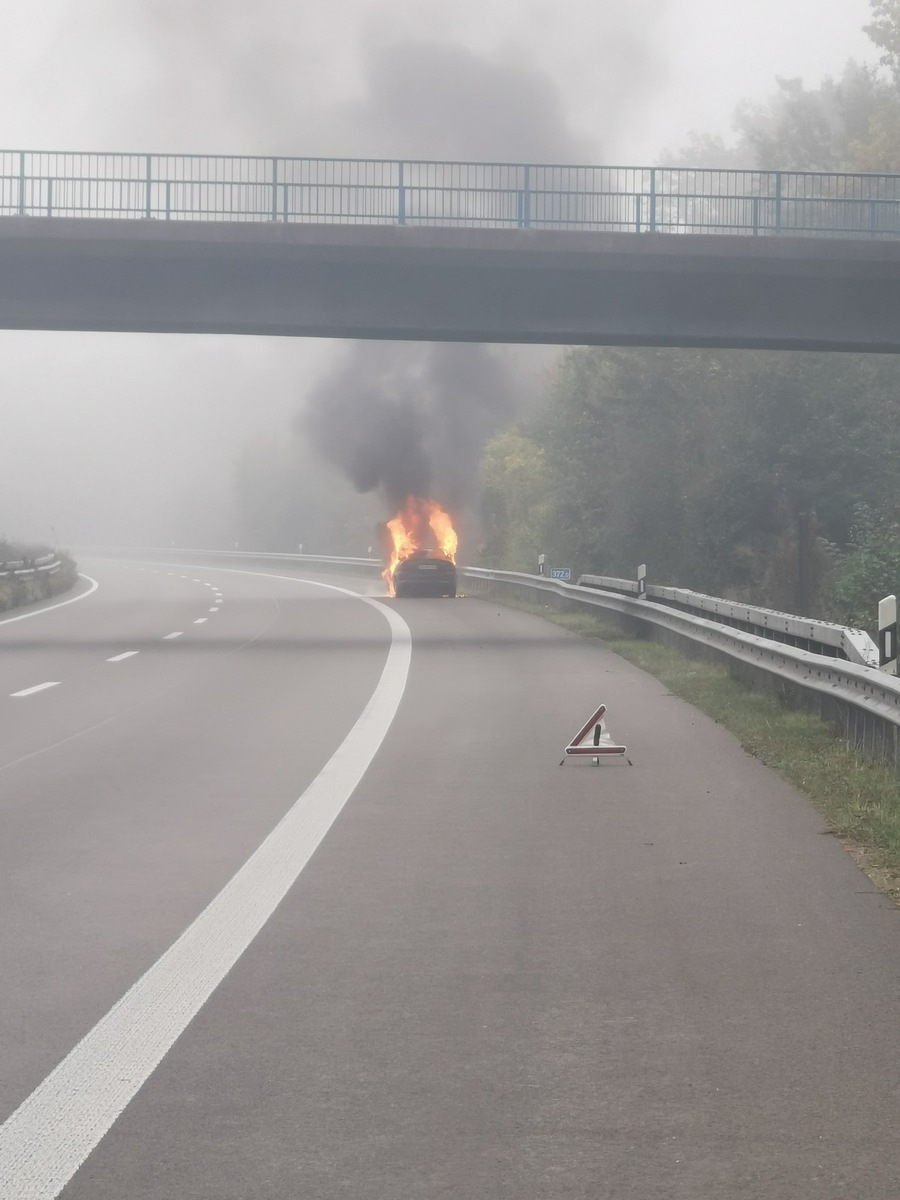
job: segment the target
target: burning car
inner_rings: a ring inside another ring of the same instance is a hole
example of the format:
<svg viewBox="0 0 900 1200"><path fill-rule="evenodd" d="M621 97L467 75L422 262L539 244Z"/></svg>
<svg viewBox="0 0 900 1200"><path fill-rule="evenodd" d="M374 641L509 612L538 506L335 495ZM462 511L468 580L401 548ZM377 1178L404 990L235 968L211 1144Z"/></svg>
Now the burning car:
<svg viewBox="0 0 900 1200"><path fill-rule="evenodd" d="M421 497L409 496L395 517L385 523L382 533L385 567L383 574L390 596L455 596L457 584L455 557L458 540L449 515L434 501Z"/></svg>
<svg viewBox="0 0 900 1200"><path fill-rule="evenodd" d="M424 549L418 549L397 564L393 576L394 593L398 598L416 596L455 597L457 586L456 567L450 559L435 551Z"/></svg>

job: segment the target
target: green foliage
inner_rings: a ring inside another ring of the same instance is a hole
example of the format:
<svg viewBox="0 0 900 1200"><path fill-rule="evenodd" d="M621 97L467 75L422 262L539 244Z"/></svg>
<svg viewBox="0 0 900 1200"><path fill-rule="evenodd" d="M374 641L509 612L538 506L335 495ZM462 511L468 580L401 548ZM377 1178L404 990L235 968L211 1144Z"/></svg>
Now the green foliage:
<svg viewBox="0 0 900 1200"><path fill-rule="evenodd" d="M548 478L542 448L522 430L508 430L496 435L487 443L483 458L483 486L479 508L482 539L475 558L486 565L512 570L533 572L541 549L548 517Z"/></svg>
<svg viewBox="0 0 900 1200"><path fill-rule="evenodd" d="M871 0L872 21L863 29L881 53L879 61L888 73L850 60L837 78L826 77L816 88L807 88L800 78L778 78L774 94L765 103L742 103L734 115L735 142L728 147L720 140L694 134L685 152L670 157L674 165L746 166L749 162L763 169L889 172L900 171L900 0Z"/></svg>
<svg viewBox="0 0 900 1200"><path fill-rule="evenodd" d="M825 599L827 609L832 618L843 624L868 630L874 637L877 627L877 604L885 595L900 593L900 521L885 508L875 510L862 503L856 509L856 523L851 533L851 545L842 553L838 551L836 564L826 588Z"/></svg>
<svg viewBox="0 0 900 1200"><path fill-rule="evenodd" d="M821 170L843 170L851 165L853 146L865 144L871 122L889 97L892 89L867 67L849 61L839 79L826 78L818 88L807 90L800 79L777 79L777 92L763 105L745 103L738 108L734 122L744 149L762 169Z"/></svg>
<svg viewBox="0 0 900 1200"><path fill-rule="evenodd" d="M870 0L873 17L872 22L863 27L870 39L883 52L879 62L890 70L895 83L900 83L900 0Z"/></svg>
<svg viewBox="0 0 900 1200"><path fill-rule="evenodd" d="M634 577L636 565L646 561L652 579L790 609L797 605L798 518L814 513L813 530L841 556L850 544L860 505L876 508L886 496L900 495L900 364L894 358L743 351L596 349L580 348L565 352L543 407L517 429L494 438L485 455L484 562L531 571L538 551L581 572ZM816 541L808 556L813 591L832 564Z"/></svg>

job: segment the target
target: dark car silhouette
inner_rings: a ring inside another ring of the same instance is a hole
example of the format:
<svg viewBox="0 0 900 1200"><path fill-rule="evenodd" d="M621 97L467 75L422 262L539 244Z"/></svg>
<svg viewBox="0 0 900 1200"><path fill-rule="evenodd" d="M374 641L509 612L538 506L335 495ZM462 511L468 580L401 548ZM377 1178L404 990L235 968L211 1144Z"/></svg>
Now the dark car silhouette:
<svg viewBox="0 0 900 1200"><path fill-rule="evenodd" d="M455 597L457 589L457 577L455 565L449 558L437 552L426 550L417 550L398 564L393 577L395 594L398 598L407 597Z"/></svg>

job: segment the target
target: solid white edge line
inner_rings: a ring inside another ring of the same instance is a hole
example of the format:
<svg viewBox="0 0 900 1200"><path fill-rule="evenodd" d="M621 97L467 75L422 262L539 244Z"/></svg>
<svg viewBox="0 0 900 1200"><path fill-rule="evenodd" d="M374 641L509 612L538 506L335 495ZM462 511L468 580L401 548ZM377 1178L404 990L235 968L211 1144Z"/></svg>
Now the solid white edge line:
<svg viewBox="0 0 900 1200"><path fill-rule="evenodd" d="M61 681L49 681L41 684L26 688L10 694L10 698L17 697L23 697L31 695L59 685Z"/></svg>
<svg viewBox="0 0 900 1200"><path fill-rule="evenodd" d="M73 1176L272 915L355 790L387 734L404 694L411 657L411 634L407 623L392 609L348 589L294 577L266 576L339 591L374 607L389 621L391 639L382 673L365 708L329 761L254 853L181 936L91 1030L0 1127L0 1200L53 1200Z"/></svg>
<svg viewBox="0 0 900 1200"><path fill-rule="evenodd" d="M88 590L76 596L52 605L33 611L6 618L0 618L0 624L3 624L39 616L45 613L53 611L63 606L77 602L92 594L99 587L99 583L91 577L79 572L78 576L89 581L91 586Z"/></svg>

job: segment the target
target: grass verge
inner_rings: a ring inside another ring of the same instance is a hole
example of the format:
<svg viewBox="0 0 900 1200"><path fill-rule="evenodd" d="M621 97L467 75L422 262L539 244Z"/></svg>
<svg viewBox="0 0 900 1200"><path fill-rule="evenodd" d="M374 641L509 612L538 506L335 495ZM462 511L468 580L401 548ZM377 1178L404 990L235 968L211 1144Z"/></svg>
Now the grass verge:
<svg viewBox="0 0 900 1200"><path fill-rule="evenodd" d="M806 795L877 888L900 905L900 781L891 769L869 761L846 746L815 716L786 709L767 693L751 691L730 676L725 666L691 658L665 645L627 635L613 623L586 613L563 613L541 606L503 599L506 606L537 614L579 635L602 639L611 650L650 674L734 734L744 748Z"/></svg>

